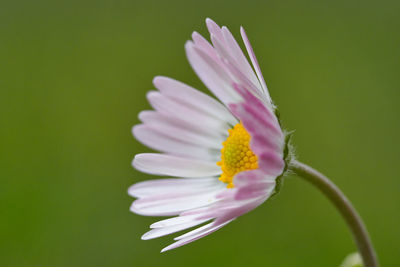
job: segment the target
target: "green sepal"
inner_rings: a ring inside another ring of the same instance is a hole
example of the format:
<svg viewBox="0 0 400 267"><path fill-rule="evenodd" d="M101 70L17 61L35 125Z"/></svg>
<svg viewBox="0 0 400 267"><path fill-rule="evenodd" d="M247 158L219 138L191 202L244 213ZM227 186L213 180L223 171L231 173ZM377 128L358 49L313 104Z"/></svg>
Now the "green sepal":
<svg viewBox="0 0 400 267"><path fill-rule="evenodd" d="M273 111L277 119L280 126L282 127L280 115L280 113L277 107L272 104L274 108Z"/></svg>
<svg viewBox="0 0 400 267"><path fill-rule="evenodd" d="M274 191L269 199L271 199L275 197L280 191L283 185L283 179L288 169L293 156L292 151L292 147L291 140L294 133L294 131L290 131L290 132L285 133L285 143L283 153L283 157L285 164L284 168L282 172L276 179L276 184L274 190Z"/></svg>

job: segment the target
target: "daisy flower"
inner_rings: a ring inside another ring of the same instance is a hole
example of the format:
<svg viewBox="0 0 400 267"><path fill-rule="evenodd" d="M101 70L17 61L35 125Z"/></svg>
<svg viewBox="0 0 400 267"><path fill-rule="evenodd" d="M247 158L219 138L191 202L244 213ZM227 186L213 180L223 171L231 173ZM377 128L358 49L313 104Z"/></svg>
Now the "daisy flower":
<svg viewBox="0 0 400 267"><path fill-rule="evenodd" d="M128 191L131 196L136 198L131 207L132 212L147 216L176 216L156 222L150 226L151 230L141 237L145 240L160 237L198 226L197 228L175 238L176 242L164 248L162 252L179 247L203 237L217 230L260 205L277 192L281 178L287 168L288 158L287 136L283 131L253 50L243 28L240 30L251 64L227 27L220 27L210 18L205 21L211 37L211 43L195 31L192 35L192 41L188 41L185 46L187 57L192 67L199 77L217 99L211 97L183 83L170 78L157 76L153 81L154 85L158 90L149 92L147 98L154 110L140 112L139 117L142 123L133 127L133 134L138 141L161 153L144 153L136 155L132 165L139 171L168 178L140 182L130 187Z"/></svg>

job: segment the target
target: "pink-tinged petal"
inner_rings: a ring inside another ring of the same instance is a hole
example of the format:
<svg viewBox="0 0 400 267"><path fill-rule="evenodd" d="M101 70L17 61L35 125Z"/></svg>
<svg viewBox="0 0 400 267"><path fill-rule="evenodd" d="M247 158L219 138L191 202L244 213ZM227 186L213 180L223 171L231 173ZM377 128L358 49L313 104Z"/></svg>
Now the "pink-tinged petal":
<svg viewBox="0 0 400 267"><path fill-rule="evenodd" d="M239 70L236 62L229 53L230 52L226 50L226 46L220 42L225 40L218 39L214 34L211 34L211 38L214 48L206 39L196 32L191 35L197 49L201 50L211 58L226 71L230 78L237 82L242 83L246 86L250 88L253 92L262 98L264 94L260 94L259 88L252 82Z"/></svg>
<svg viewBox="0 0 400 267"><path fill-rule="evenodd" d="M162 94L179 101L185 103L189 106L196 109L200 110L205 113L213 117L215 117L225 122L229 122L230 124L234 125L238 122L234 116L221 104L213 98L183 83L167 77L158 76L154 78L153 82L156 88L159 89Z"/></svg>
<svg viewBox="0 0 400 267"><path fill-rule="evenodd" d="M244 214L249 212L263 203L269 196L262 196L262 197L254 199L250 201L246 201L234 200L238 202L242 202L242 205L236 208L232 208L227 210L213 222L217 223L215 224L223 223L241 216Z"/></svg>
<svg viewBox="0 0 400 267"><path fill-rule="evenodd" d="M253 95L236 85L235 88L242 94L244 101L230 105L231 110L241 121L246 129L252 137L250 146L254 153L259 156L260 155L267 152L276 153L278 157L283 157L284 136L277 119L270 109L267 109L261 101ZM278 145L278 149L276 149L276 145Z"/></svg>
<svg viewBox="0 0 400 267"><path fill-rule="evenodd" d="M253 151L257 154L260 154L265 151L272 151L281 154L283 153L282 148L282 146L280 142L274 142L277 141L273 138L269 138L267 137L269 136L264 133L254 133L251 138L251 142L250 146L251 146Z"/></svg>
<svg viewBox="0 0 400 267"><path fill-rule="evenodd" d="M243 212L247 212L261 204L263 202L269 197L268 191L264 191L264 193L258 197L255 196L240 200L236 199L236 197L241 187L238 186L233 189L223 190L214 197L219 200L209 206L190 210L184 212L179 215L184 216L191 216L198 215L197 219L202 219L211 218L215 217L218 222L221 223L224 221L225 216L229 216L228 221L236 216L230 216L233 214L243 214ZM265 188L267 183L274 182L273 180L267 181L269 180L262 181L261 179L258 183L261 187ZM244 186L248 186L252 184L251 181ZM224 194L223 198L220 197Z"/></svg>
<svg viewBox="0 0 400 267"><path fill-rule="evenodd" d="M256 85L249 80L235 65L228 61L224 59L223 61L224 65L231 73L235 78L234 80L238 83L241 84L247 88L253 94L259 98L264 101L266 100L265 96Z"/></svg>
<svg viewBox="0 0 400 267"><path fill-rule="evenodd" d="M278 177L282 172L284 168L285 164L285 163L281 155L281 154L276 153L272 152L265 152L258 156L258 161L259 167L264 173Z"/></svg>
<svg viewBox="0 0 400 267"><path fill-rule="evenodd" d="M196 231L195 234L188 235L187 237L183 238L176 242L168 246L161 250L161 252L164 252L181 246L192 242L208 235L216 231L232 221L232 220L219 224L211 224L207 227L202 229L202 231Z"/></svg>
<svg viewBox="0 0 400 267"><path fill-rule="evenodd" d="M145 181L140 182L133 185L128 189L128 194L133 197L140 198L155 196L160 195L167 193L185 193L190 192L195 193L212 191L224 188L223 184L214 177L209 177L205 178L194 178L188 179L176 178L160 179Z"/></svg>
<svg viewBox="0 0 400 267"><path fill-rule="evenodd" d="M196 47L197 47L202 50L206 53L212 58L216 61L220 61L219 60L218 56L213 46L202 36L198 33L197 32L193 32L192 35L192 39Z"/></svg>
<svg viewBox="0 0 400 267"><path fill-rule="evenodd" d="M263 76L258 62L252 47L249 40L243 27L240 28L241 35L248 53L252 63L257 75L260 82L264 90L265 95L266 95L269 100L269 103L272 103L271 102L268 90Z"/></svg>
<svg viewBox="0 0 400 267"><path fill-rule="evenodd" d="M240 71L245 74L248 79L259 88L260 91L263 92L261 85L255 74L248 61L246 57L243 53L240 47L231 33L227 27L222 27L222 33L224 37L225 41L225 43L230 52L230 53L235 60Z"/></svg>
<svg viewBox="0 0 400 267"><path fill-rule="evenodd" d="M171 113L166 115L155 111L143 111L139 113L139 119L146 125L156 126L163 127L174 127L179 130L180 129L196 134L203 136L205 138L215 139L215 141L220 143L228 137L228 132L221 132L214 129L208 127L207 122L203 122L200 124L196 121L190 120L192 121L185 120L180 118L179 114Z"/></svg>
<svg viewBox="0 0 400 267"><path fill-rule="evenodd" d="M235 197L236 200L244 200L262 197L269 197L274 190L275 186L275 181L267 181L269 180L258 183L251 183L245 186L240 187Z"/></svg>
<svg viewBox="0 0 400 267"><path fill-rule="evenodd" d="M188 41L185 46L186 53L190 64L199 77L215 96L216 96L225 104L238 101L241 99L238 93L234 89L231 84L232 82L226 70L221 67L212 57L199 48L198 49L192 41Z"/></svg>
<svg viewBox="0 0 400 267"><path fill-rule="evenodd" d="M231 198L236 194L237 188L237 187L233 188L229 188L229 190L226 190L219 193L216 197L217 199L224 200ZM235 186L236 184L236 179L235 181Z"/></svg>
<svg viewBox="0 0 400 267"><path fill-rule="evenodd" d="M282 131L279 126L276 122L272 120L268 120L259 113L254 110L254 103L246 103L242 105L241 104L242 109L240 114L242 123L245 120L248 125L248 127L245 126L247 130L252 131L252 129L254 133L260 132L259 130L263 129L270 135L275 139L282 139L283 137Z"/></svg>
<svg viewBox="0 0 400 267"><path fill-rule="evenodd" d="M173 155L181 156L185 156L189 158L201 159L209 161L215 161L220 158L220 154L218 148L219 144L214 144L212 148L209 143L208 147L204 145L190 143L182 139L182 135L177 134L174 136L172 136L173 133L177 133L177 131L160 131L157 127L153 127L150 125L145 125L141 124L133 127L133 133L136 139L145 145L161 152L169 153ZM191 139L191 141L195 141L197 139Z"/></svg>
<svg viewBox="0 0 400 267"><path fill-rule="evenodd" d="M146 216L170 216L177 215L184 211L197 208L204 206L209 205L218 200L215 197L220 191L225 189L217 189L215 190L211 190L208 192L200 192L196 193L190 192L168 193L142 198L134 201L131 206L131 211L138 214Z"/></svg>
<svg viewBox="0 0 400 267"><path fill-rule="evenodd" d="M179 118L185 121L191 121L202 122L203 127L209 127L216 131L224 132L231 127L227 123L205 113L197 109L189 107L184 104L162 95L161 93L153 91L148 93L147 97L151 105L159 112L167 116L171 116L171 114L179 114Z"/></svg>
<svg viewBox="0 0 400 267"><path fill-rule="evenodd" d="M205 222L209 220L210 219L204 219L202 220L194 220L184 223L178 225L174 225L166 227L153 229L147 232L143 235L141 239L143 240L147 240L152 239L171 234L177 232L196 226Z"/></svg>
<svg viewBox="0 0 400 267"><path fill-rule="evenodd" d="M220 60L227 72L229 71L232 82L243 84L247 88L254 94L261 98L263 98L262 90L258 87L251 81L247 75L240 70L240 66L237 64L235 59L230 55L230 51L225 50L227 49L226 45L220 43L220 41L213 35L211 35L211 39L213 43L215 48L220 56Z"/></svg>
<svg viewBox="0 0 400 267"><path fill-rule="evenodd" d="M266 174L274 176L279 176L282 172L284 168L283 152L284 142L283 133L272 124L263 122L256 115L249 112L248 104L231 104L231 109L240 119L246 129L252 137L250 144L251 149L258 157L259 168ZM272 146L277 143L278 149Z"/></svg>
<svg viewBox="0 0 400 267"><path fill-rule="evenodd" d="M185 214L185 216L198 214L200 216L196 219L203 219L216 217L215 222L219 224L229 220L233 219L242 215L250 211L258 206L264 202L270 195L268 190L264 190L262 194L257 191L258 195L247 195L247 197L242 199L237 199L236 198L240 189L236 188L233 190L228 190L222 191L216 196L217 200L219 195L227 193L226 198L220 199L216 202L208 207L195 209L184 212L180 215ZM263 183L258 184L265 189L267 181ZM239 195L239 198L242 196L244 195Z"/></svg>
<svg viewBox="0 0 400 267"><path fill-rule="evenodd" d="M254 119L263 124L275 134L282 136L283 134L277 119L274 114L270 113L270 111L265 110L265 112L259 112L262 111L261 107L262 107L261 103L256 101L246 101L246 102L243 106L245 111L249 113Z"/></svg>
<svg viewBox="0 0 400 267"><path fill-rule="evenodd" d="M191 159L175 156L163 154L153 153L144 153L136 155L133 161L133 166L138 170L147 173L158 175L163 175L179 177L203 177L216 176L221 173L221 169L213 162L209 162L200 160Z"/></svg>
<svg viewBox="0 0 400 267"><path fill-rule="evenodd" d="M271 152L275 153L281 157L283 157L284 137L278 136L271 134L265 127L264 131L266 131L261 135L263 136L257 136L259 135L255 134L255 138L250 141L250 146L253 152L257 155L259 155L265 152ZM257 127L254 123L250 122L246 123L243 123L244 127L250 132L252 131L254 132L259 131L261 127ZM272 144L266 142L265 140L269 140L271 142L275 143L278 148L277 148Z"/></svg>
<svg viewBox="0 0 400 267"><path fill-rule="evenodd" d="M220 216L226 211L224 210L229 210L234 209L239 207L243 204L237 201L233 201L234 199L235 192L237 192L237 189L226 189L226 185L225 187L226 190L222 190L215 195L217 201L211 205L190 210L182 212L179 216L197 216L196 219L201 219L212 218ZM226 197L222 200L219 196L224 193L227 193Z"/></svg>
<svg viewBox="0 0 400 267"><path fill-rule="evenodd" d="M213 205L210 206L202 207L196 209L188 210L190 211L185 211L180 214L180 216L199 216L196 218L205 218L210 216L206 215L212 210L215 210L215 206ZM215 198L219 198L217 196L222 193L218 193ZM226 190L221 190L221 192L228 191ZM226 189L226 186L225 187Z"/></svg>
<svg viewBox="0 0 400 267"><path fill-rule="evenodd" d="M236 84L232 85L242 97L244 100L239 104L245 105L247 112L247 110L253 114L261 121L266 124L270 125L270 124L275 126L280 132L280 126L278 121L273 111L268 104L264 103L259 99L249 92L247 89L240 85Z"/></svg>
<svg viewBox="0 0 400 267"><path fill-rule="evenodd" d="M206 20L206 25L210 34L215 35L217 39L218 39L222 42L224 41L224 37L223 36L222 31L218 24L215 23L212 19L208 18Z"/></svg>
<svg viewBox="0 0 400 267"><path fill-rule="evenodd" d="M213 34L211 34L210 37L214 48L217 53L218 56L218 60L222 60L220 59L225 58L228 60L233 63L236 63L229 53L226 46Z"/></svg>
<svg viewBox="0 0 400 267"><path fill-rule="evenodd" d="M271 150L274 145L272 144L278 144L278 150L272 149L272 150L279 154L283 154L283 149L284 139L283 134L279 133L278 129L274 126L270 124L265 124L256 119L258 118L252 114L247 112L246 108L246 104L231 104L230 107L232 111L241 121L246 129L252 137L250 144L252 151L257 155L259 155L267 150ZM264 146L255 146L255 143L259 144L267 144ZM257 141L255 138L253 141L253 136L257 137ZM269 143L266 143L265 140L269 141ZM262 136L262 138L259 137Z"/></svg>
<svg viewBox="0 0 400 267"><path fill-rule="evenodd" d="M273 176L267 174L263 171L259 169L254 169L256 170L251 170L238 173L234 178L234 182L237 188L240 188L247 185L252 184L257 184L261 183L265 181L274 181L277 177Z"/></svg>

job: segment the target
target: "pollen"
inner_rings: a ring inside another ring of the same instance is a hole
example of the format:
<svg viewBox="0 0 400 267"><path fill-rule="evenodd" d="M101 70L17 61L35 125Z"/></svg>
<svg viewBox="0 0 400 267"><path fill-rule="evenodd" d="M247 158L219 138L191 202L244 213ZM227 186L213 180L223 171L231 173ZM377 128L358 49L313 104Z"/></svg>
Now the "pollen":
<svg viewBox="0 0 400 267"><path fill-rule="evenodd" d="M221 150L221 161L217 162L217 165L221 167L222 173L219 180L227 184L227 188L233 188L234 186L233 180L235 175L240 172L249 170L258 169L258 161L257 157L253 152L250 147L250 142L251 136L246 130L241 122L237 124L232 128L228 130L229 134L228 138L222 143L223 147Z"/></svg>

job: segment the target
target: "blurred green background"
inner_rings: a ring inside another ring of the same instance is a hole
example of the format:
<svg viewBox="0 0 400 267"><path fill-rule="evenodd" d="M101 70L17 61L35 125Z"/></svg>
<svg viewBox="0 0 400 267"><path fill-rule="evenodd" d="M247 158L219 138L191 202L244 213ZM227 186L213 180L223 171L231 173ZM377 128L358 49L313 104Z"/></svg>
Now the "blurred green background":
<svg viewBox="0 0 400 267"><path fill-rule="evenodd" d="M130 163L135 153L150 151L131 137L131 127L138 122L137 113L149 107L144 94L153 88L151 81L155 75L167 75L206 90L187 63L183 47L194 30L206 35L204 19L210 17L220 24L229 26L235 36L239 37L239 26L244 25L255 49L272 96L280 108L284 125L291 130L296 130L294 139L299 158L324 172L348 195L366 222L383 266L399 266L400 246L400 181L398 171L400 152L399 136L400 7L400 1L317 1L174 1L60 1L40 0L36 1L2 1L0 13L0 261L2 266L330 266L338 266L347 254L356 250L345 224L331 204L314 188L297 177L288 177L279 196L212 235L171 252L160 254L159 250L173 241L171 236L149 241L141 241L140 237L157 218L142 217L128 212L132 199L126 193L131 184L151 177L133 170Z"/></svg>

